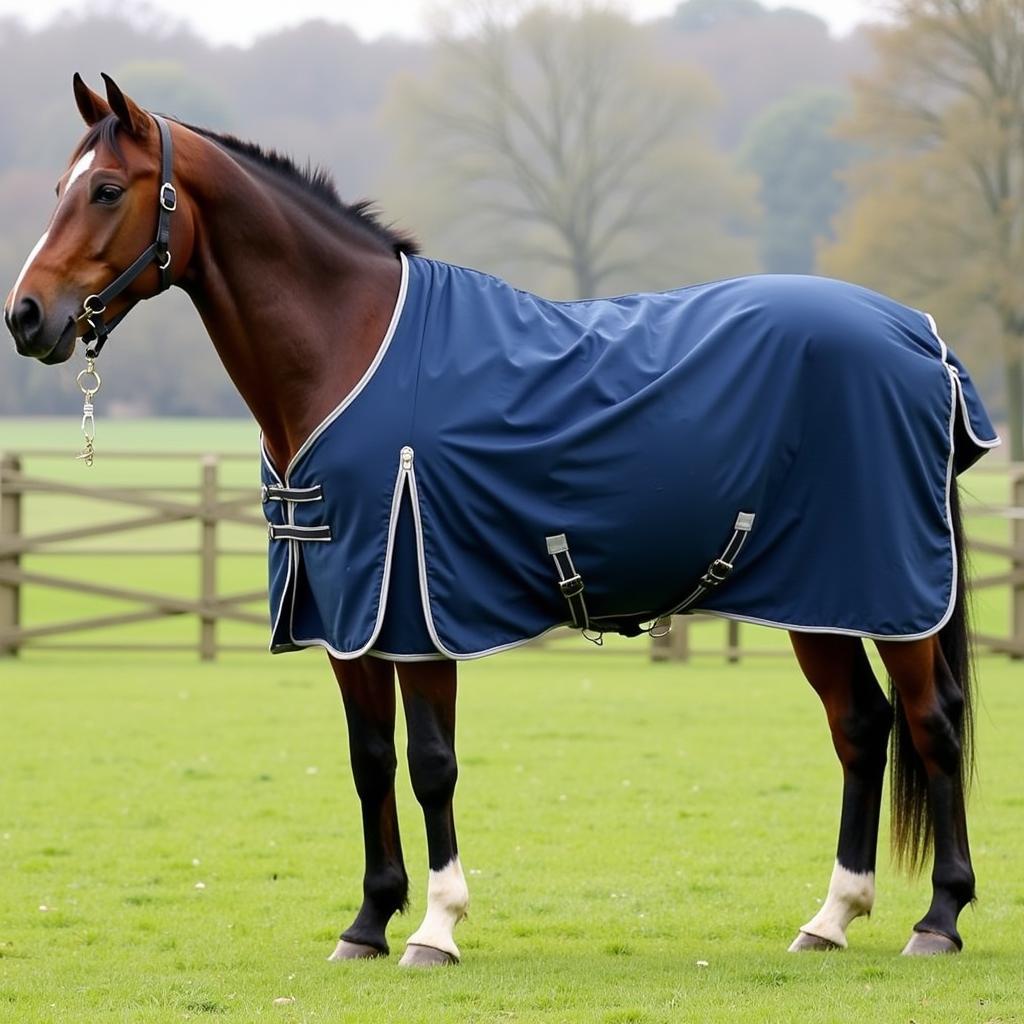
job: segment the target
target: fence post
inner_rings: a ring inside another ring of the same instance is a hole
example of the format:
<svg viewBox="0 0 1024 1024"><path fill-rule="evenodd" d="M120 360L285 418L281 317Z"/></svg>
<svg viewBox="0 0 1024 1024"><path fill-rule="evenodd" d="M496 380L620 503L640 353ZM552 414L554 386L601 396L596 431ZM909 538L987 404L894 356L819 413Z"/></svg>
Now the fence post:
<svg viewBox="0 0 1024 1024"><path fill-rule="evenodd" d="M656 661L677 661L688 662L690 657L689 632L689 618L685 616L673 616L671 622L671 631L666 635L652 637L651 643L651 660Z"/></svg>
<svg viewBox="0 0 1024 1024"><path fill-rule="evenodd" d="M217 655L216 617L213 606L216 599L217 583L217 518L214 510L218 502L219 494L218 470L219 462L217 455L206 455L201 460L200 515L200 603L201 607L199 649L200 659L204 661L214 661Z"/></svg>
<svg viewBox="0 0 1024 1024"><path fill-rule="evenodd" d="M21 492L14 484L14 478L20 473L21 463L17 456L5 453L0 455L0 540L13 541L21 536ZM0 583L0 635L8 634L10 639L0 642L0 656L13 656L18 654L20 645L16 635L21 619L21 590L19 582ZM16 551L7 555L0 555L0 566L20 569L20 556Z"/></svg>
<svg viewBox="0 0 1024 1024"><path fill-rule="evenodd" d="M740 622L730 619L727 622L727 659L729 663L739 663L741 654L740 645Z"/></svg>
<svg viewBox="0 0 1024 1024"><path fill-rule="evenodd" d="M1016 510L1017 518L1011 519L1012 546L1015 553L1011 570L1016 573L1024 573L1024 518L1019 518L1024 512L1024 467L1020 467L1011 478L1011 507ZM1024 645L1024 581L1019 580L1011 586L1011 639L1018 645ZM1012 654L1011 657L1018 660L1022 659L1022 654Z"/></svg>

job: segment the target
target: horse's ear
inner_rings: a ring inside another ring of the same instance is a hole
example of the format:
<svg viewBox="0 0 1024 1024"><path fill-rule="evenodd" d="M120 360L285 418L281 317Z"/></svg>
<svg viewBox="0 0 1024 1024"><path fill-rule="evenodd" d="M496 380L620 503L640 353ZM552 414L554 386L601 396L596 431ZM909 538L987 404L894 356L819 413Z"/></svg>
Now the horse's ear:
<svg viewBox="0 0 1024 1024"><path fill-rule="evenodd" d="M107 99L113 112L117 117L122 127L128 134L138 138L144 137L149 130L150 120L148 115L130 98L124 95L114 80L106 74L102 73L106 87Z"/></svg>
<svg viewBox="0 0 1024 1024"><path fill-rule="evenodd" d="M86 125L90 127L112 113L111 107L105 100L87 86L80 74L76 72L73 78L73 90L78 109Z"/></svg>

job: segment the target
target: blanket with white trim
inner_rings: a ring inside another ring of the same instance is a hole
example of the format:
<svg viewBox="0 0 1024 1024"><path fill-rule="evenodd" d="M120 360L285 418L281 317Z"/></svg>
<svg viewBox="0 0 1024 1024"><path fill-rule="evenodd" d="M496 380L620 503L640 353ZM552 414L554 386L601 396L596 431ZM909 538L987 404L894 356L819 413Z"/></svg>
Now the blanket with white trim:
<svg viewBox="0 0 1024 1024"><path fill-rule="evenodd" d="M701 610L787 628L907 639L936 632L951 612L957 572L949 519L949 481L998 441L973 384L926 315L861 287L815 277L754 276L660 293L576 302L545 301L486 274L418 257L403 258L402 287L388 334L363 380L316 430L283 473L263 458L264 508L270 527L270 587L273 651L323 646L342 658L370 652L397 659L477 657L514 646L572 619L548 538L564 536L591 629L631 631L678 605L722 553L740 520L749 527L729 578L700 597Z"/></svg>

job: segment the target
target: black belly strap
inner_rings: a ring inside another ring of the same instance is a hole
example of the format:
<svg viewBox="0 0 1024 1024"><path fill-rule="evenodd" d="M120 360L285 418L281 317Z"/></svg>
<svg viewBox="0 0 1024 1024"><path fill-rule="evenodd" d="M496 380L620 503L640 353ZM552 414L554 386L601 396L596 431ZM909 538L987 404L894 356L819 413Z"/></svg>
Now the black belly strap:
<svg viewBox="0 0 1024 1024"><path fill-rule="evenodd" d="M616 617L614 622L601 617L590 617L583 594L585 588L582 576L573 563L566 534L559 534L546 537L547 549L555 564L560 592L567 601L573 628L580 629L591 639L599 638L601 632L614 631L629 637L660 631L667 632L668 622L673 615L688 613L708 593L726 582L734 570L736 561L754 523L755 514L751 512L740 512L735 521L732 534L720 555L713 560L693 590L680 602L668 610L652 616L646 613L633 617Z"/></svg>

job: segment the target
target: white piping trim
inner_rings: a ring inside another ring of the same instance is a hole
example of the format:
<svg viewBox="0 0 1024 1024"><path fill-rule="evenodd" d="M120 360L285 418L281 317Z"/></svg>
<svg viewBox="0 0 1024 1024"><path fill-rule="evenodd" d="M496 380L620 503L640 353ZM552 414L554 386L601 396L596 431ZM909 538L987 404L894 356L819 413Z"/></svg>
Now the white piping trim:
<svg viewBox="0 0 1024 1024"><path fill-rule="evenodd" d="M338 652L322 638L296 639L294 628L294 598L288 623L288 633L290 641L298 647L322 646L334 656L343 660L358 658L367 653L376 641L382 627L386 611L395 537L402 498L404 496L406 477L409 471L403 468L400 461L399 469L393 492L386 545L385 559L378 598L377 617L370 637L364 646L353 652ZM286 587L291 581L290 576L286 583Z"/></svg>
<svg viewBox="0 0 1024 1024"><path fill-rule="evenodd" d="M289 592L292 575L292 567L293 541L288 541L288 568L281 596L276 614L273 619L272 623L270 640L268 646L269 651L274 651L274 639L277 634L283 611L284 603ZM260 448L262 461L279 486L284 486L266 450L264 438L261 432L260 441ZM270 553L269 549L270 541L268 538L268 559Z"/></svg>
<svg viewBox="0 0 1024 1024"><path fill-rule="evenodd" d="M448 660L444 655L439 652L431 654L400 654L383 651L379 649L374 649L367 652L367 656L372 657L391 662L412 662L441 661Z"/></svg>
<svg viewBox="0 0 1024 1024"><path fill-rule="evenodd" d="M441 657L457 661L481 658L525 645L567 624L558 623L533 636L481 651L462 654L451 651L440 640L432 615L426 568L425 548L414 466L405 469L400 466L394 490L376 624L368 644L354 652L339 652L323 638L296 640L294 636L294 592L289 624L289 638L296 647L322 647L339 660L349 660L368 654L388 661L403 662L439 660L437 653L402 655L370 650L382 627L386 609L397 520L406 479L409 485L417 547L417 560L422 608L428 632ZM977 437L972 426L958 372L947 361L948 347L938 333L934 318L925 313L930 328L940 346L941 361L950 379L949 452L947 460L945 510L950 539L952 577L949 602L946 610L936 625L916 634L888 635L835 627L798 625L698 607L694 611L722 618L797 632L844 635L879 640L907 642L926 638L940 631L948 622L954 611L959 583L959 560L952 521L951 494L954 472L956 412L961 410L965 427L972 441L980 447L991 448L1002 443L999 437L986 441ZM407 292L408 263L401 253L402 279L394 312L384 339L371 365L352 391L312 432L289 463L284 483L287 487L290 473L316 440L341 414L371 379L387 351L399 321ZM285 597L290 589L293 569L292 546L298 543L290 540L288 572L272 635L276 635ZM261 435L261 451L265 462L278 483L282 483L267 453ZM287 507L289 523L292 519L293 507Z"/></svg>
<svg viewBox="0 0 1024 1024"><path fill-rule="evenodd" d="M394 662L436 661L443 660L466 661L474 660L523 646L540 639L554 631L570 625L567 621L547 628L537 635L484 651L461 654L438 652L434 654L406 655L391 654L373 649L365 649L355 652L340 652L322 638L293 642L298 646L305 648L314 647L321 647L337 660L351 660L364 655Z"/></svg>
<svg viewBox="0 0 1024 1024"><path fill-rule="evenodd" d="M461 654L449 650L441 641L433 620L426 569L425 548L414 465L408 471L417 543L417 557L422 605L427 628L432 641L440 652L446 657L452 660L470 660L509 650L530 642L566 624L565 622L559 623L544 630L536 636L501 645L482 651Z"/></svg>
<svg viewBox="0 0 1024 1024"><path fill-rule="evenodd" d="M380 591L377 620L368 643L356 651L340 652L322 637L297 640L294 635L294 601L288 624L288 636L291 643L300 648L321 647L337 660L351 660L367 654L390 661L405 662L448 659L453 660L472 660L527 644L565 625L559 622L534 636L482 651L462 654L449 651L440 640L433 621L426 582L425 553L414 468L406 469L400 465L393 495L386 548L384 571ZM387 605L396 529L407 482L409 487L417 542L417 563L424 617L431 640L438 650L433 653L401 655L371 650L382 628ZM291 561L288 576L285 582L286 594L291 580Z"/></svg>
<svg viewBox="0 0 1024 1024"><path fill-rule="evenodd" d="M304 457L315 442L358 396L368 384L378 369L392 341L400 320L407 293L409 272L407 259L404 253L400 253L401 279L399 290L392 316L384 337L371 363L355 386L310 434L295 453L285 472L286 485L297 464Z"/></svg>
<svg viewBox="0 0 1024 1024"><path fill-rule="evenodd" d="M973 443L979 447L986 448L993 448L999 446L1002 442L998 435L989 440L980 439L976 434L968 411L962 383L956 368L950 365L947 360L949 348L939 334L935 320L929 313L924 313L932 333L940 345L942 361L953 374L965 429Z"/></svg>
<svg viewBox="0 0 1024 1024"><path fill-rule="evenodd" d="M400 320L407 294L409 271L407 258L404 253L399 253L401 272L400 286L391 318L383 339L369 366L355 386L310 434L291 459L282 478L274 466L267 452L262 433L260 443L262 458L278 485L289 487L291 474L319 436L334 422L365 388L379 367L392 341ZM294 614L294 588L291 584L298 564L298 541L289 541L289 560L281 600L272 628L270 647L273 651L273 639L277 635L285 600L291 591L292 605L289 616L289 638L294 646L301 647L318 645L324 647L333 655L340 658L352 658L360 656L365 650L354 654L342 655L324 641L296 641L292 629ZM389 569L394 527L394 520L390 527L384 580L382 586L382 596L378 612L378 623L374 633L374 640L382 623ZM287 522L293 526L294 505L290 503L286 505Z"/></svg>
<svg viewBox="0 0 1024 1024"><path fill-rule="evenodd" d="M926 638L939 632L948 622L954 612L959 583L959 561L952 519L951 502L951 492L954 476L954 449L956 413L958 408L957 397L957 378L954 368L943 362L950 381L950 411L948 428L949 452L947 463L945 505L946 520L950 539L952 577L949 602L946 611L935 626L917 634L899 635L886 635L826 626L810 626L776 622L738 614L708 609L693 609L718 617L797 632L834 634L860 637L876 640L901 641L912 641Z"/></svg>

